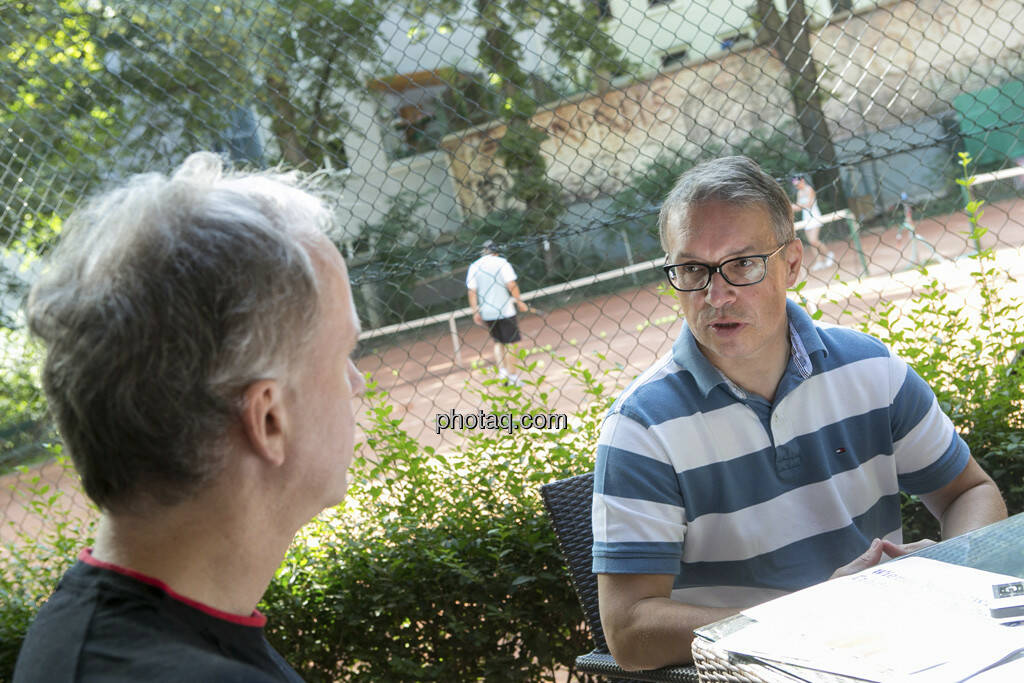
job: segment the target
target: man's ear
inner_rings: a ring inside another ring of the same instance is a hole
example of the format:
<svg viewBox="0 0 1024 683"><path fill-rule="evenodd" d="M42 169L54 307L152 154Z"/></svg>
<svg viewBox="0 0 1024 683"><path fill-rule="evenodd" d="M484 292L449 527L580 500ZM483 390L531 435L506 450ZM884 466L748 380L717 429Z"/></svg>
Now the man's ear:
<svg viewBox="0 0 1024 683"><path fill-rule="evenodd" d="M244 405L241 416L243 432L253 452L274 466L281 466L285 460L285 434L287 430L287 418L283 400L283 387L278 381L268 379L255 382L247 387L244 392Z"/></svg>
<svg viewBox="0 0 1024 683"><path fill-rule="evenodd" d="M796 238L783 250L784 261L787 268L786 287L790 288L794 286L798 280L803 259L803 245L800 239Z"/></svg>

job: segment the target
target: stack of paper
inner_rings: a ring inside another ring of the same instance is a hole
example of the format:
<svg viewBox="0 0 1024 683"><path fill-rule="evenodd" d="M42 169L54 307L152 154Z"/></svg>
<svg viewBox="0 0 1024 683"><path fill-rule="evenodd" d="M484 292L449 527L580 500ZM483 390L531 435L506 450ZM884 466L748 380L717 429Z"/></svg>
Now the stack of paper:
<svg viewBox="0 0 1024 683"><path fill-rule="evenodd" d="M922 558L913 557L881 565L852 576L826 582L744 611L755 622L717 641L718 646L732 652L872 681L919 683L956 681L1009 680L1002 676L1012 667L1020 666L1017 655L1024 656L1024 627L1004 626L990 616L988 602L992 595L992 585L1017 580L1011 577Z"/></svg>

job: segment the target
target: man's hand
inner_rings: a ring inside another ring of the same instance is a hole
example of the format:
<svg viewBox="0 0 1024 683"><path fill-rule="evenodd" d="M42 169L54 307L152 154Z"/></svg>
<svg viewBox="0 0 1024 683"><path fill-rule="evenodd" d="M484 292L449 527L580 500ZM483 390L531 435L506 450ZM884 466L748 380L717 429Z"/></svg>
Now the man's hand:
<svg viewBox="0 0 1024 683"><path fill-rule="evenodd" d="M867 550L861 555L848 564L839 568L834 571L829 580L851 575L877 565L881 560L883 553L883 541L877 538L871 542Z"/></svg>
<svg viewBox="0 0 1024 683"><path fill-rule="evenodd" d="M484 326L484 322L479 312L473 313L473 320L476 325L480 326Z"/></svg>
<svg viewBox="0 0 1024 683"><path fill-rule="evenodd" d="M897 544L875 538L865 552L848 564L839 568L830 576L830 580L844 576L848 576L872 567L880 563L883 557L893 558L908 554L935 544L935 540L925 539L910 543Z"/></svg>
<svg viewBox="0 0 1024 683"><path fill-rule="evenodd" d="M516 300L516 306L519 311L524 313L529 310L529 306L524 302L520 300Z"/></svg>
<svg viewBox="0 0 1024 683"><path fill-rule="evenodd" d="M936 541L931 539L923 539L912 543L896 544L887 541L883 541L883 551L886 556L893 558L908 554L936 544Z"/></svg>

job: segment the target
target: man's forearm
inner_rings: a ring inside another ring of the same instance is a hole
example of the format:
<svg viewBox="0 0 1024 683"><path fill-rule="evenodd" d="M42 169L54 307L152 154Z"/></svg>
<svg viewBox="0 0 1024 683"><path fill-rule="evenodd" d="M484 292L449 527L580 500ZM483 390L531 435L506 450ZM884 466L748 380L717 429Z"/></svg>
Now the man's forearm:
<svg viewBox="0 0 1024 683"><path fill-rule="evenodd" d="M942 538L947 539L987 525L1006 518L1007 514L1006 506L996 485L989 480L978 484L964 491L947 506L940 519Z"/></svg>
<svg viewBox="0 0 1024 683"><path fill-rule="evenodd" d="M738 613L740 609L703 607L683 604L667 598L649 598L635 604L629 612L614 620L602 620L610 652L620 667L627 670L648 670L676 664L684 664L692 662L691 646L695 629Z"/></svg>

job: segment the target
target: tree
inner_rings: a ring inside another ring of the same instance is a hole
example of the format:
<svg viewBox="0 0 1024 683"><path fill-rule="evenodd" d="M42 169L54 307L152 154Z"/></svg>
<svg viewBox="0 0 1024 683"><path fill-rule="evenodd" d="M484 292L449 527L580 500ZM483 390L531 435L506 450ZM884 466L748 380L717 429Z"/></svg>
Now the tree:
<svg viewBox="0 0 1024 683"><path fill-rule="evenodd" d="M116 101L107 89L96 86L103 73L102 51L94 38L97 20L78 0L50 0L46 2L9 2L0 4L0 98L4 103L0 110L0 306L0 328L13 331L19 327L15 313L26 291L30 264L51 244L75 201L101 177L97 167L107 143L123 132L113 112ZM21 356L14 341L24 335L7 336L1 355ZM5 382L2 393L18 393Z"/></svg>
<svg viewBox="0 0 1024 683"><path fill-rule="evenodd" d="M625 70L628 66L619 50L602 28L600 7L590 2L579 8L573 3L556 0L472 0L474 14L470 25L483 33L478 45L478 62L498 92L498 115L506 126L497 153L512 181L511 196L521 204L523 233L544 236L542 252L548 274L555 271L555 256L548 239L556 230L560 216L564 211L559 188L548 179L546 161L540 149L548 134L532 125L531 120L541 104L533 94L530 75L522 68L523 52L520 36L535 29L545 18L549 27L546 38L555 51L561 72L579 86L589 87ZM429 12L442 17L455 15L462 7L462 0L409 0L405 3L408 17L422 17Z"/></svg>
<svg viewBox="0 0 1024 683"><path fill-rule="evenodd" d="M342 93L362 89L360 66L374 61L379 52L375 37L389 3L370 0L282 0L253 3L246 0L224 0L214 5L175 0L169 3L108 1L115 14L103 27L106 47L117 54L117 77L136 98L141 98L149 115L175 122L183 137L195 143L220 135L239 106L256 108L257 114L268 117L278 152L276 159L298 168L343 167L348 164L342 141L347 124Z"/></svg>
<svg viewBox="0 0 1024 683"><path fill-rule="evenodd" d="M171 168L194 149L224 147L225 134L242 112L268 118L279 152L268 159L306 168L345 166L343 102L339 93L361 87L359 69L377 55L376 33L388 2L312 0L222 0L216 3L109 0L14 0L0 3L0 199L0 332L0 365L16 362L27 370L4 374L0 394L19 397L17 405L29 405L23 395L41 395L29 379L32 359L19 348L23 336L13 313L28 284L19 270L50 247L75 204L105 180L141 171ZM0 414L0 422L28 420Z"/></svg>
<svg viewBox="0 0 1024 683"><path fill-rule="evenodd" d="M363 87L359 69L377 58L376 34L388 3L371 0L282 0L253 3L246 0L224 0L218 3L58 0L24 1L0 4L0 90L6 105L0 112L3 159L10 159L0 170L4 198L1 242L8 246L17 234L32 241L31 249L48 243L75 201L105 176L121 176L156 166L171 167L196 148L218 147L242 108L269 119L278 152L268 160L306 168L347 165L342 139L347 126L340 93Z"/></svg>
<svg viewBox="0 0 1024 683"><path fill-rule="evenodd" d="M0 4L0 166L0 384L0 467L6 467L42 452L41 442L51 437L46 405L37 383L41 352L30 340L15 313L27 287L28 278L22 271L53 239L80 190L94 180L102 141L115 127L104 92L89 92L96 75L104 69L93 37L94 19L77 0L52 0L48 3L10 2Z"/></svg>
<svg viewBox="0 0 1024 683"><path fill-rule="evenodd" d="M111 115L114 102L106 89L94 87L104 69L99 47L93 37L97 17L85 11L78 0L63 0L45 3L15 2L0 5L0 95L5 105L0 110L0 194L0 246L25 253L41 249L59 229L59 217L67 212L76 194L96 176L96 162L107 138L119 132Z"/></svg>
<svg viewBox="0 0 1024 683"><path fill-rule="evenodd" d="M348 165L342 140L347 130L344 93L364 88L361 70L378 60L377 30L390 3L371 0L266 0L259 2L236 0L208 3L113 0L20 0L0 4L0 89L5 105L0 111L0 194L0 247L27 255L42 251L51 243L72 206L105 178L174 166L196 148L230 148L229 132L242 119L255 128L255 117L268 122L275 143L265 156L258 149L251 159L310 169ZM5 272L0 287L17 286L20 280Z"/></svg>
<svg viewBox="0 0 1024 683"><path fill-rule="evenodd" d="M782 17L773 0L756 0L753 10L753 17L758 28L756 41L773 49L783 64L789 79L787 86L790 92L805 151L813 166L812 174L815 188L821 197L831 199L837 208L846 206L847 202L839 177L837 157L822 106L822 93L818 86L818 70L810 46L810 33L804 0L788 0L788 11Z"/></svg>

